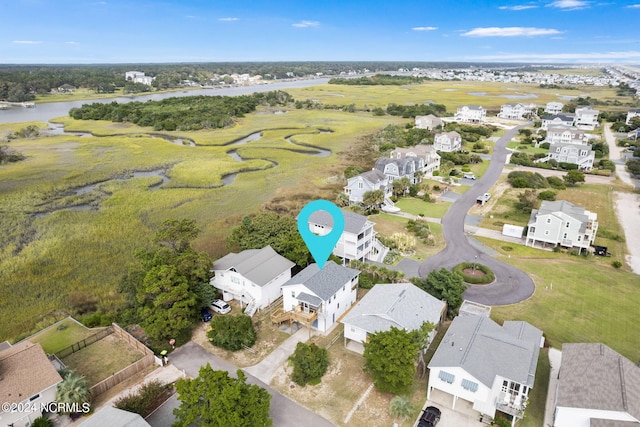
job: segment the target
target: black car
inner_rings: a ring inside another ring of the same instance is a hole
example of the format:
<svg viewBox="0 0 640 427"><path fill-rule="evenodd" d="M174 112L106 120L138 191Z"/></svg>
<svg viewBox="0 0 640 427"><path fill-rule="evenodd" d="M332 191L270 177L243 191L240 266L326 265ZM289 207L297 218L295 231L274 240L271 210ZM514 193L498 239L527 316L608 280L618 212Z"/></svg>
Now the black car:
<svg viewBox="0 0 640 427"><path fill-rule="evenodd" d="M440 419L441 415L441 411L437 408L432 406L428 406L423 412L420 418L418 423L418 427L435 427L438 423Z"/></svg>
<svg viewBox="0 0 640 427"><path fill-rule="evenodd" d="M203 308L201 311L201 317L203 322L208 322L212 319L212 315L210 311L206 308Z"/></svg>

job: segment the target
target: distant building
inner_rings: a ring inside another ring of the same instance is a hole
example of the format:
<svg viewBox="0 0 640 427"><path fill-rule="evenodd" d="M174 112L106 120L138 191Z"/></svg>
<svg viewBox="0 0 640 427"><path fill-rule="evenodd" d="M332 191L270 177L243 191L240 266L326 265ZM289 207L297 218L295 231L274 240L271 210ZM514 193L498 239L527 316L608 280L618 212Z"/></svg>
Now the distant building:
<svg viewBox="0 0 640 427"><path fill-rule="evenodd" d="M137 83L141 83L147 85L151 85L155 77L146 76L144 72L136 71L127 71L129 72L125 72L125 79L132 82Z"/></svg>
<svg viewBox="0 0 640 427"><path fill-rule="evenodd" d="M433 145L419 144L415 146L406 148L395 148L390 154L390 158L396 159L400 159L408 157L415 158L417 162L416 167L417 171L422 171L425 175L430 176L435 170L439 170L441 158L436 149Z"/></svg>
<svg viewBox="0 0 640 427"><path fill-rule="evenodd" d="M529 222L525 245L535 247L537 243L570 248L587 249L595 240L598 227L597 214L563 200L556 201L543 201L540 208L532 210Z"/></svg>
<svg viewBox="0 0 640 427"><path fill-rule="evenodd" d="M640 117L640 109L633 109L628 111L625 124L629 125L631 124L631 120L635 117Z"/></svg>
<svg viewBox="0 0 640 427"><path fill-rule="evenodd" d="M433 130L440 126L444 126L444 122L439 118L435 116L430 114L431 115L419 116L415 116L415 127L420 129L424 129Z"/></svg>
<svg viewBox="0 0 640 427"><path fill-rule="evenodd" d="M459 122L466 123L482 123L486 122L486 110L482 106L471 105L465 106L458 107L454 119Z"/></svg>
<svg viewBox="0 0 640 427"><path fill-rule="evenodd" d="M419 182L419 179L414 175L418 170L418 159L411 157L405 157L400 159L382 158L377 159L374 165L374 169L384 173L389 178L389 182L407 177L412 184Z"/></svg>
<svg viewBox="0 0 640 427"><path fill-rule="evenodd" d="M536 108L536 104L528 104L518 103L512 104L508 103L501 106L501 111L497 116L500 118L516 120L522 120L531 116Z"/></svg>
<svg viewBox="0 0 640 427"><path fill-rule="evenodd" d="M553 102L548 102L545 107L544 112L548 114L553 115L561 114L564 106L562 102L557 102L551 101Z"/></svg>
<svg viewBox="0 0 640 427"><path fill-rule="evenodd" d="M461 149L462 142L460 134L454 131L449 132L445 132L437 134L434 138L434 148L439 151L447 152L460 151Z"/></svg>
<svg viewBox="0 0 640 427"><path fill-rule="evenodd" d="M596 110L589 107L578 107L575 111L575 126L581 129L592 130L599 126L598 118L599 114L599 110Z"/></svg>
<svg viewBox="0 0 640 427"><path fill-rule="evenodd" d="M570 113L566 113L564 114L559 114L548 116L543 116L542 119L541 129L546 131L549 127L554 126L562 125L567 126L574 126L575 120L575 115Z"/></svg>
<svg viewBox="0 0 640 427"><path fill-rule="evenodd" d="M76 87L72 85L68 84L64 84L60 86L57 89L59 93L72 93L76 91Z"/></svg>
<svg viewBox="0 0 640 427"><path fill-rule="evenodd" d="M584 131L572 126L559 125L548 126L546 138L543 142L547 142L551 144L561 143L568 144L586 144L587 138Z"/></svg>

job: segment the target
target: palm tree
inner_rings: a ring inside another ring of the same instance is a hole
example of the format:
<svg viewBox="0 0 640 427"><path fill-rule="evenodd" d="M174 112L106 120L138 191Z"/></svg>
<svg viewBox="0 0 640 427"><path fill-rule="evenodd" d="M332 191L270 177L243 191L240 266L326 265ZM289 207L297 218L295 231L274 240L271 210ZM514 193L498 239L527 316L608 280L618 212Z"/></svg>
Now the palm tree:
<svg viewBox="0 0 640 427"><path fill-rule="evenodd" d="M407 397L403 396L395 396L390 402L389 411L392 416L396 421L399 417L403 419L410 415L413 409L411 403Z"/></svg>
<svg viewBox="0 0 640 427"><path fill-rule="evenodd" d="M383 190L374 190L372 191L368 191L363 194L363 203L367 212L375 208L379 208L384 202L385 196Z"/></svg>
<svg viewBox="0 0 640 427"><path fill-rule="evenodd" d="M65 374L63 381L58 384L56 394L56 402L73 403L81 404L86 402L90 402L91 396L89 385L85 377L73 371L69 370Z"/></svg>

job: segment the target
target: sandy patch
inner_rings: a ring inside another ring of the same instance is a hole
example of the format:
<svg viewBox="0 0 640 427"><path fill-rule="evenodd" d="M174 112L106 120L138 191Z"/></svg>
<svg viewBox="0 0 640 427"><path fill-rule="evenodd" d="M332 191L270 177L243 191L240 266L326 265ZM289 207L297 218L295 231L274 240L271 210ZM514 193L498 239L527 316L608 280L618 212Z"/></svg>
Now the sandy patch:
<svg viewBox="0 0 640 427"><path fill-rule="evenodd" d="M616 212L619 220L624 230L628 254L625 259L634 273L640 274L640 195L632 193L625 193L615 192Z"/></svg>

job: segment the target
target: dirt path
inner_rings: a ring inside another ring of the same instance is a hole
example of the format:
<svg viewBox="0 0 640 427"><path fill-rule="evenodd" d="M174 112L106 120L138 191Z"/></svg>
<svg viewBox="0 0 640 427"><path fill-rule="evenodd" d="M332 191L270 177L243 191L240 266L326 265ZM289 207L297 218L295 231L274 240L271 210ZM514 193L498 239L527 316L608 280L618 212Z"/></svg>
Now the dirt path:
<svg viewBox="0 0 640 427"><path fill-rule="evenodd" d="M640 194L629 193L615 192L616 211L618 219L624 230L628 254L625 259L635 274L640 274Z"/></svg>

